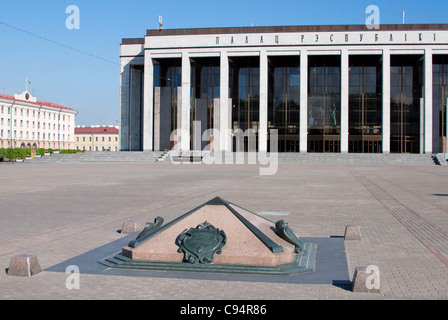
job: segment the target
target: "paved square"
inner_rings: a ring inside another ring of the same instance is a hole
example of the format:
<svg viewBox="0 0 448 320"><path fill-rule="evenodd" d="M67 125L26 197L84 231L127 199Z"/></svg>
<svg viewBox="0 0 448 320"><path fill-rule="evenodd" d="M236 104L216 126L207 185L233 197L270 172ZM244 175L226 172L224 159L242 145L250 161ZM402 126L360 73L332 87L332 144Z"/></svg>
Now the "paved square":
<svg viewBox="0 0 448 320"><path fill-rule="evenodd" d="M7 276L5 271L0 273L0 299L245 299L448 299L448 261L448 166L312 164L280 164L276 175L260 177L258 165L207 165L203 164L175 165L167 163L118 163L27 163L0 164L0 220L0 266L5 270L13 256L24 254L36 254L44 271L30 278ZM125 220L132 219L143 225L161 215L167 222L215 197L219 196L254 212L272 212L271 220L285 219L299 237L338 238L343 236L347 225L360 225L362 234L362 241L345 241L348 272L351 278L356 267L377 266L380 272L381 293L354 293L342 284L272 283L239 280L175 278L161 275L154 277L84 273L80 268L80 290L66 288L67 273L45 270L54 266L116 241L126 236L118 232ZM277 216L278 212L288 212L286 216Z"/></svg>

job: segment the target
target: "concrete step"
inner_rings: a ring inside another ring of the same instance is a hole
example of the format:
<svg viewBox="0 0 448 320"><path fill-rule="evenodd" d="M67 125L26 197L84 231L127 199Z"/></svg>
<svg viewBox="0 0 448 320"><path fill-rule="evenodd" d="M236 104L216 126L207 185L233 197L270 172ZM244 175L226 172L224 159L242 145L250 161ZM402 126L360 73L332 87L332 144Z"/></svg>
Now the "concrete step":
<svg viewBox="0 0 448 320"><path fill-rule="evenodd" d="M41 158L37 159L33 159L33 161L40 162L133 162L156 162L161 154L163 152L82 152L84 153L68 154L54 154L50 156L45 156Z"/></svg>
<svg viewBox="0 0 448 320"><path fill-rule="evenodd" d="M278 163L326 163L330 164L334 163L349 164L388 164L411 165L433 165L437 164L447 165L444 154L433 155L429 154L365 154L343 153L277 153L277 159ZM55 154L34 159L31 161L40 162L141 162L157 162L162 157L163 151L146 152L128 151L122 151L120 152L88 152L73 154ZM195 152L191 151L180 154L171 153L165 158L165 162L175 161L185 162L189 159L195 162L200 161L205 157L213 157L213 153ZM237 153L226 153L228 159L236 159ZM249 153L243 153L243 160L247 162L249 158ZM255 153L255 159L259 159ZM231 160L225 163L232 163ZM272 162L275 158L270 158ZM267 157L271 157L268 153Z"/></svg>
<svg viewBox="0 0 448 320"><path fill-rule="evenodd" d="M335 154L325 153L281 153L278 157L279 163L336 163L359 164L404 164L427 165L434 165L431 155L425 154L364 154L342 153Z"/></svg>

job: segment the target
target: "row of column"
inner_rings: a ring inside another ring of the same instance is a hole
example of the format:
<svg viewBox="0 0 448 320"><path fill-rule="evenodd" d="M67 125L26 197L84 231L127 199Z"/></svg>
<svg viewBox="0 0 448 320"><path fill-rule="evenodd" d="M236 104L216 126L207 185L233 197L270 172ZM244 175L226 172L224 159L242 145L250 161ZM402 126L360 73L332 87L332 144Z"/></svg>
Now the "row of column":
<svg viewBox="0 0 448 320"><path fill-rule="evenodd" d="M231 137L230 132L232 115L229 106L229 56L227 51L220 51L220 75L219 122L216 127L219 131L219 137L214 137L215 141L219 138L219 151L231 151ZM143 150L154 150L153 123L154 97L153 82L154 72L153 58L149 51L145 51L144 94L143 119ZM421 153L432 153L432 147L432 55L432 49L424 49L424 83L422 125L421 131L423 136L421 142ZM191 69L190 56L188 52L182 52L182 97L180 129L184 133L181 137L180 150L190 150L190 103ZM382 109L382 147L383 153L390 153L390 64L390 49L382 49ZM341 62L341 153L348 153L349 117L349 50L343 48L340 52ZM258 137L259 141L259 152L267 151L268 89L268 53L260 50L260 112ZM300 50L299 54L300 60L300 152L307 153L307 117L308 95L308 50ZM324 51L318 55L325 55Z"/></svg>

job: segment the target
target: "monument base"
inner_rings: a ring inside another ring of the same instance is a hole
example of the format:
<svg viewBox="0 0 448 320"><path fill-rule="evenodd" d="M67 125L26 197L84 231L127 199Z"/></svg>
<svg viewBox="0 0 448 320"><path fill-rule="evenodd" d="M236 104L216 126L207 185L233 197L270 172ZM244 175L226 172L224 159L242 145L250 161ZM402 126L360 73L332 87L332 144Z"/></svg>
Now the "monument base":
<svg viewBox="0 0 448 320"><path fill-rule="evenodd" d="M155 261L133 260L123 255L121 252L99 261L99 263L111 268L137 269L144 270L184 271L199 272L241 273L277 275L296 275L310 273L314 271L315 261L317 249L317 244L307 242L303 242L303 253L295 256L294 261L290 263L281 265L273 266L247 265L223 264L193 264L178 262L165 262Z"/></svg>

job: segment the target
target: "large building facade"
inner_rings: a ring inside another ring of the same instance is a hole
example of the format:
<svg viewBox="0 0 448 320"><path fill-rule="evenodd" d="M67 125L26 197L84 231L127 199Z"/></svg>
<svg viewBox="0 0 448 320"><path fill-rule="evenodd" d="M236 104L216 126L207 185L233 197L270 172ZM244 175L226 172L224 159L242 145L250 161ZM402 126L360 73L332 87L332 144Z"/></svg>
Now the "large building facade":
<svg viewBox="0 0 448 320"><path fill-rule="evenodd" d="M144 38L123 39L121 47L120 110L121 150L160 150L176 148L180 150L209 149L223 151L273 151L275 131L275 146L279 152L434 153L447 152L448 50L448 24L424 24L420 25L381 25L379 29L369 29L365 25L335 26L302 26L148 30ZM251 139L240 140L235 137L242 133Z"/></svg>
<svg viewBox="0 0 448 320"><path fill-rule="evenodd" d="M0 148L17 148L74 149L74 135L76 110L53 103L38 100L26 91L21 94L17 94L13 96L7 95L0 95Z"/></svg>

